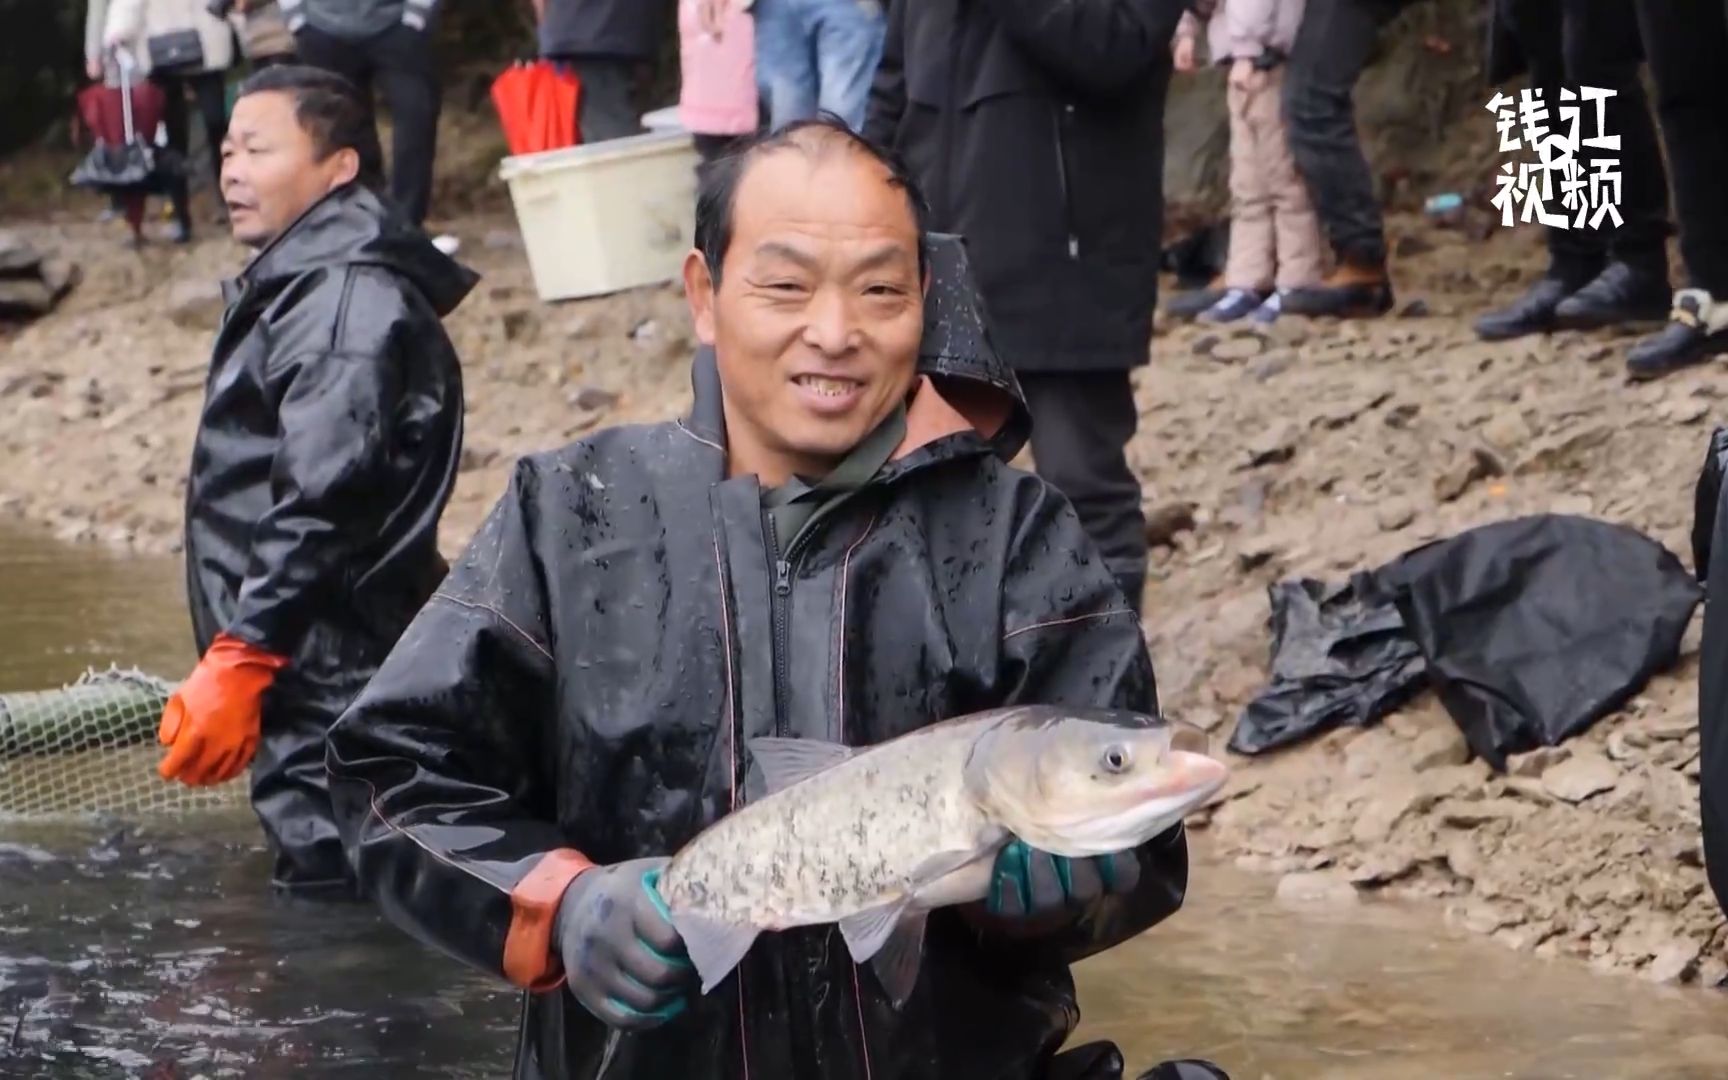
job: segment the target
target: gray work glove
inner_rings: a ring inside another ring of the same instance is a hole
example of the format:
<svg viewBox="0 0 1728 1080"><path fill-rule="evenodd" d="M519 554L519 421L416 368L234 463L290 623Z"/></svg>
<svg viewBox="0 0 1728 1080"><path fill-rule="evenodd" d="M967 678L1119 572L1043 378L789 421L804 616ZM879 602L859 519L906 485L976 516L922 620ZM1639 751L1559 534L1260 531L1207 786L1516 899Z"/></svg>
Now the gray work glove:
<svg viewBox="0 0 1728 1080"><path fill-rule="evenodd" d="M656 886L666 858L648 858L590 869L575 877L561 901L554 928L556 946L563 961L569 992L590 1012L612 1029L639 1030L659 1026L685 1009L698 978Z"/></svg>
<svg viewBox="0 0 1728 1080"><path fill-rule="evenodd" d="M1139 884L1140 862L1133 850L1112 855L1074 859L1052 855L1015 840L1000 851L994 865L985 910L999 918L1039 919L1083 909L1104 895L1131 892Z"/></svg>

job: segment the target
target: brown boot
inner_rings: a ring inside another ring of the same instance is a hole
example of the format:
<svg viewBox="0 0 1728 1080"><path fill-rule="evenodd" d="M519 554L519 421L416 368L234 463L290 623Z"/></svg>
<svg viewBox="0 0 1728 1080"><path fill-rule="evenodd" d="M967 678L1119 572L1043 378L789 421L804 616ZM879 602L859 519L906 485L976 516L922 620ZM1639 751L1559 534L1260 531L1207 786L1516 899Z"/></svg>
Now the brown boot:
<svg viewBox="0 0 1728 1080"><path fill-rule="evenodd" d="M1332 273L1319 285L1294 288L1283 297L1282 310L1284 314L1312 317L1366 318L1387 314L1394 305L1393 290L1383 261L1366 262L1345 255Z"/></svg>

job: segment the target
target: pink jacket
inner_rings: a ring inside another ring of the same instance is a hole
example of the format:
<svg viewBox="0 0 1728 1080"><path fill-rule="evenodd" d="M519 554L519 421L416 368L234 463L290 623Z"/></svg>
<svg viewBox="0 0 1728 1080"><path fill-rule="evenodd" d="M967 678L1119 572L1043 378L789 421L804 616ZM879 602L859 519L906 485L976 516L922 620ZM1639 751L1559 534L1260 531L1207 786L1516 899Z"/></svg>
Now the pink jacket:
<svg viewBox="0 0 1728 1080"><path fill-rule="evenodd" d="M1220 0L1207 25L1207 49L1210 62L1219 64L1238 59L1254 59L1270 48L1288 57L1303 16L1304 0ZM1192 12L1185 10L1177 32L1180 37L1198 35L1200 22Z"/></svg>
<svg viewBox="0 0 1728 1080"><path fill-rule="evenodd" d="M679 16L681 83L679 113L681 123L692 133L707 135L738 135L753 132L758 124L758 108L753 17L747 9L749 0L724 0L718 39L703 33L698 16L698 0L679 0Z"/></svg>

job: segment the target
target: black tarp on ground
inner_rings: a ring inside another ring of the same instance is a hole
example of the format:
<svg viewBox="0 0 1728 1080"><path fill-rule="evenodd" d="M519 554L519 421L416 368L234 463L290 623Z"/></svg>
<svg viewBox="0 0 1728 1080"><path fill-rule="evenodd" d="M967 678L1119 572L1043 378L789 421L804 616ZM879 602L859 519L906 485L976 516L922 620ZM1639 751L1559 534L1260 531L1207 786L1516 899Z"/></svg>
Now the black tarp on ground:
<svg viewBox="0 0 1728 1080"><path fill-rule="evenodd" d="M1384 609L1391 607L1426 664L1427 675L1476 755L1502 770L1508 755L1558 743L1584 730L1638 692L1651 675L1672 665L1700 591L1676 556L1634 529L1582 517L1541 515L1488 525L1413 550L1353 585L1367 609L1352 616L1359 625L1387 628ZM1349 693L1334 685L1324 688L1329 701L1298 701L1276 680L1265 696L1248 706L1230 743L1233 749L1282 745L1319 732L1350 712L1334 700ZM1386 711L1384 686L1370 668L1355 682L1353 710L1360 715ZM1316 649L1312 634L1301 641L1286 633L1277 648ZM1297 731L1287 718L1297 714L1314 726ZM1268 718L1285 721L1276 731L1268 729Z"/></svg>
<svg viewBox="0 0 1728 1080"><path fill-rule="evenodd" d="M1728 516L1720 512L1725 435L1724 428L1713 432L1703 471L1699 479L1693 540L1698 576L1706 581L1706 607L1703 624L1698 705L1700 741L1700 794L1702 835L1708 879L1720 906L1728 913L1728 600L1728 576L1718 575L1713 584L1706 577L1711 550L1728 551Z"/></svg>
<svg viewBox="0 0 1728 1080"><path fill-rule="evenodd" d="M1247 708L1228 746L1238 753L1255 754L1279 747L1342 724L1365 727L1397 707L1424 686L1425 663L1395 607L1378 593L1369 575L1359 575L1336 587L1310 579L1281 581L1270 587L1272 642L1272 684Z"/></svg>

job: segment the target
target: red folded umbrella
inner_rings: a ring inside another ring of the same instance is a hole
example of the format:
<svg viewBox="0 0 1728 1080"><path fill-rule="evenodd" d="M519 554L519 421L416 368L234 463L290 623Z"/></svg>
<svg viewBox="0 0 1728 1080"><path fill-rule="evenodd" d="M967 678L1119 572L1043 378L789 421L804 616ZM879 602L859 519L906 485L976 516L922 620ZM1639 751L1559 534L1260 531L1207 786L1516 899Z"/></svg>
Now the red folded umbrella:
<svg viewBox="0 0 1728 1080"><path fill-rule="evenodd" d="M516 63L500 74L492 84L491 95L512 156L576 145L579 138L576 128L576 115L580 89L575 74L544 60L531 63Z"/></svg>
<svg viewBox="0 0 1728 1080"><path fill-rule="evenodd" d="M133 117L133 127L138 140L149 143L164 116L166 100L163 90L153 82L144 82L131 86L128 90L96 84L85 87L76 94L76 106L80 121L94 140L111 145L123 145L128 141L124 118L124 95L130 92Z"/></svg>

